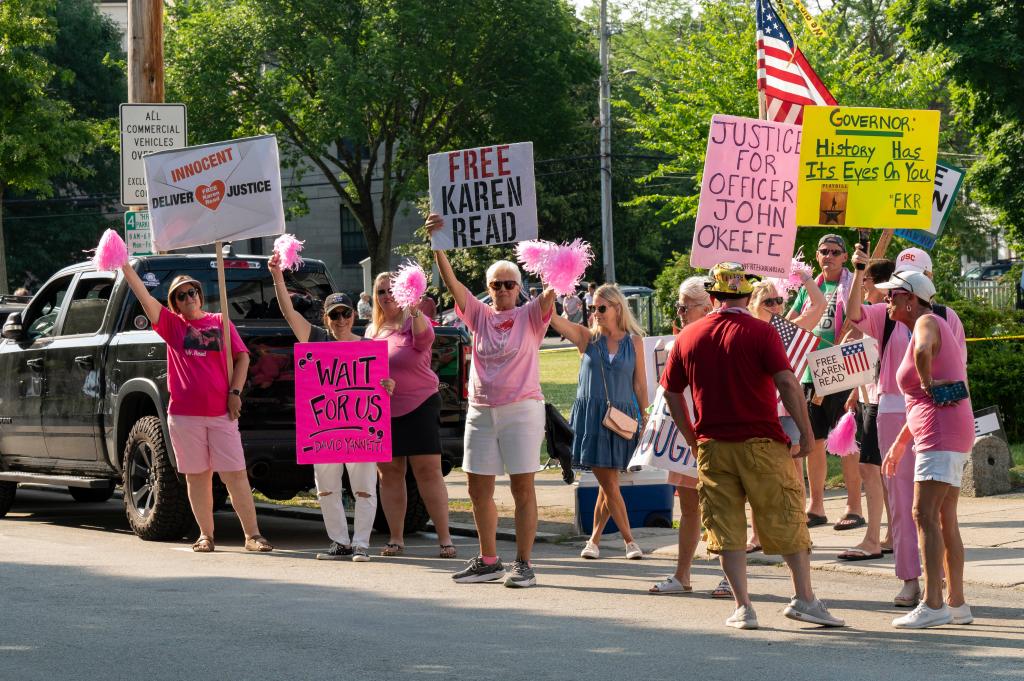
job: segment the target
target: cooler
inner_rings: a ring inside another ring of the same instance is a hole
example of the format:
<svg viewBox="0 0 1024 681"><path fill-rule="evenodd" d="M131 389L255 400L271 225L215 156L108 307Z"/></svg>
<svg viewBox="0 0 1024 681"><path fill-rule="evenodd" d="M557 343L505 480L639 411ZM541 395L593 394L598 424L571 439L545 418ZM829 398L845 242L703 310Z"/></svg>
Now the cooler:
<svg viewBox="0 0 1024 681"><path fill-rule="evenodd" d="M667 482L667 472L659 469L647 468L639 471L620 473L620 488L626 507L631 527L672 527L672 520L675 488ZM590 471L582 473L574 484L576 509L575 518L577 531L583 534L589 534L593 531L594 511L599 487L595 477ZM616 533L619 529L610 518L602 534Z"/></svg>

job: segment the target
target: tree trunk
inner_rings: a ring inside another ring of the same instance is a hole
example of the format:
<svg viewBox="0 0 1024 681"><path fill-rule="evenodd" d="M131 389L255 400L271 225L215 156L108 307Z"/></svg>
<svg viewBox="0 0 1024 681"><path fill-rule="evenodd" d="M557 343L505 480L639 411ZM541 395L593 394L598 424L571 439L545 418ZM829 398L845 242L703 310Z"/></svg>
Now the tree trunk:
<svg viewBox="0 0 1024 681"><path fill-rule="evenodd" d="M3 224L3 203L4 187L0 184L0 294L9 294L5 246Z"/></svg>

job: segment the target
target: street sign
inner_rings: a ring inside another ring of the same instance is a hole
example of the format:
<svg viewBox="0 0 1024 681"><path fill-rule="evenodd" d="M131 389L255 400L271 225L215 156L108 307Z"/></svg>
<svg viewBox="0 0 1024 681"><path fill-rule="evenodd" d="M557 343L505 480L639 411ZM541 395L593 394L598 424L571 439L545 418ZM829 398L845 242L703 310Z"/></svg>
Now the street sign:
<svg viewBox="0 0 1024 681"><path fill-rule="evenodd" d="M148 205L148 198L143 160L146 155L154 152L187 147L187 132L186 109L185 104L133 104L121 103L120 108L121 164L121 203L126 206Z"/></svg>
<svg viewBox="0 0 1024 681"><path fill-rule="evenodd" d="M124 214L125 226L125 242L130 256L154 255L154 251L148 211L129 211Z"/></svg>

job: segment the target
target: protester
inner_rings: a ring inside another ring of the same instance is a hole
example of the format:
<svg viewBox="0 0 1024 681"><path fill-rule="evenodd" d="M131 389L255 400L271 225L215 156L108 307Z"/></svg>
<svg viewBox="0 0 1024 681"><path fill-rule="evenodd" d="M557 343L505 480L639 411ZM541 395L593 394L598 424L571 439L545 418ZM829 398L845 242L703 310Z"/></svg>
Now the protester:
<svg viewBox="0 0 1024 681"><path fill-rule="evenodd" d="M424 294L419 304L419 310L425 317L428 321L436 319L437 314L437 305L432 296L428 294Z"/></svg>
<svg viewBox="0 0 1024 681"><path fill-rule="evenodd" d="M544 437L545 413L539 378L539 349L554 307L554 291L550 289L521 307L515 307L522 284L521 273L514 263L502 260L490 265L485 278L493 300L490 306L483 304L457 279L443 250L434 250L435 260L445 283L455 299L456 312L473 334L473 341L463 467L466 472L480 544L480 555L468 561L466 568L452 576L459 583L494 581L506 575L496 547L497 512L494 500L495 477L507 471L515 506L517 556L504 582L507 587L531 587L537 582L530 561L537 525L537 507L534 477L540 466L540 446ZM429 234L443 228L443 218L432 213L425 224Z"/></svg>
<svg viewBox="0 0 1024 681"><path fill-rule="evenodd" d="M31 294L27 288L23 287L19 287L15 289L12 295L21 297L30 296Z"/></svg>
<svg viewBox="0 0 1024 681"><path fill-rule="evenodd" d="M364 291L365 292L360 293L359 300L357 304L357 312L359 320L371 320L372 308L370 297L368 293Z"/></svg>
<svg viewBox="0 0 1024 681"><path fill-rule="evenodd" d="M203 312L204 295L201 284L188 275L175 276L169 287L167 308L153 297L131 264L127 263L120 269L156 332L167 344L168 430L177 463L177 473L185 475L189 501L201 534L191 547L196 552L215 551L212 482L215 471L226 486L245 535L244 547L247 551L266 552L274 549L260 533L237 422L242 410L241 392L247 377L249 362L248 352L234 325L229 323L233 365L229 376L223 351L223 315Z"/></svg>
<svg viewBox="0 0 1024 681"><path fill-rule="evenodd" d="M806 460L809 494L809 501L806 510L808 527L815 527L829 523L824 509L824 489L827 467L825 448L827 436L844 412L844 406L850 391L843 391L822 397L816 396L809 366L801 377L815 439L813 450ZM834 345L843 326L844 310L853 282L852 273L843 266L847 260L846 240L835 234L828 234L819 239L816 257L821 273L815 280L826 299L826 309L812 332L822 340L819 349ZM847 502L845 515L833 527L837 530L847 530L864 526L865 522L861 512L859 471L856 460L843 463L843 474L847 489ZM790 321L797 319L811 305L806 288L801 290L787 316Z"/></svg>
<svg viewBox="0 0 1024 681"><path fill-rule="evenodd" d="M594 302L594 296L596 292L597 286L595 282L590 282L587 286L587 290L584 296L584 303L585 307L589 310L593 306Z"/></svg>
<svg viewBox="0 0 1024 681"><path fill-rule="evenodd" d="M877 429L879 451L884 453L890 450L898 434L906 422L906 404L897 384L896 372L908 348L911 332L907 326L890 318L884 306L862 306L857 296L850 300L849 318L856 327L879 342L880 361L879 365ZM896 576L904 583L892 602L897 607L916 607L920 597L919 578L922 574L917 531L913 516L914 490L914 456L906 456L908 443L894 477L886 479ZM931 270L931 258L921 249L908 249L897 256L897 274L902 266L905 272L913 271L922 272L927 276ZM933 304L933 312L946 319L965 359L966 345L962 324L953 309ZM858 246L854 255L854 263L870 264L868 256Z"/></svg>
<svg viewBox="0 0 1024 681"><path fill-rule="evenodd" d="M932 310L935 286L922 272L901 272L877 287L888 291L888 316L913 330L908 349L897 370L897 383L906 400L907 420L886 455L883 471L887 476L895 475L906 452L906 444L913 440L915 454L914 469L915 494L914 513L924 558L925 597L912 612L892 621L896 628L922 628L947 624L968 624L974 620L963 594L964 549L957 520L957 505L964 468L974 441L973 410L965 390L961 396L944 397L939 388L952 384L967 385L966 359L948 323ZM943 568L949 588L948 602L943 601Z"/></svg>
<svg viewBox="0 0 1024 681"><path fill-rule="evenodd" d="M589 328L555 316L551 320L552 328L575 345L581 356L577 393L570 416L570 423L574 432L572 455L574 467L592 471L599 484L592 533L580 555L584 558L595 559L600 558L600 541L610 514L624 539L626 559L641 559L644 553L635 541L630 527L627 509L619 487L619 473L625 471L639 440L642 424L646 422L648 402L643 350L643 333L631 312L624 296L614 284L606 284L596 289ZM640 427L627 439L612 431L603 423L610 406L634 419Z"/></svg>
<svg viewBox="0 0 1024 681"><path fill-rule="evenodd" d="M583 302L576 293L563 295L562 302L563 315L565 319L574 324L582 324L584 320Z"/></svg>
<svg viewBox="0 0 1024 681"><path fill-rule="evenodd" d="M398 556L404 552L404 523L407 506L406 472L411 468L421 497L436 529L442 558L455 558L457 554L449 533L448 497L441 466L440 410L442 402L438 390L439 381L431 366L432 347L435 335L427 316L417 308L401 309L391 294L392 272L382 272L374 280L372 321L366 330L365 338L387 340L390 376L396 381L391 401L392 461L378 463L381 482L381 504L389 526L390 538L381 556Z"/></svg>
<svg viewBox="0 0 1024 681"><path fill-rule="evenodd" d="M681 516L679 521L677 563L675 573L666 579L651 586L648 591L653 594L687 593L692 591L691 576L692 561L700 540L701 528L699 505L697 490L697 479L679 473L669 472L668 482L676 487ZM712 313L712 301L706 289L708 281L705 277L696 276L684 280L679 288L676 310L681 330ZM727 579L723 579L711 593L713 598L732 598L732 592ZM695 420L690 386L682 391L689 419Z"/></svg>
<svg viewBox="0 0 1024 681"><path fill-rule="evenodd" d="M750 501L766 553L781 554L791 570L796 596L783 611L787 618L828 626L845 626L815 596L811 587L809 557L810 537L800 507L799 483L791 462L788 439L778 420L775 393L776 389L801 431L799 456L806 456L812 450L814 436L798 383L790 367L780 336L770 325L754 318L747 308L752 288L740 264L722 263L713 268L710 295L721 302L720 310L686 327L677 338L670 353L661 381L673 419L689 445L697 450L701 519L707 531L708 551L720 554L721 564L732 587L737 608L725 624L742 630L759 627L747 588L745 499ZM682 395L687 386L692 390L696 420L691 424Z"/></svg>
<svg viewBox="0 0 1024 681"><path fill-rule="evenodd" d="M326 531L332 543L327 550L316 555L319 560L336 560L351 556L354 562L365 562L369 560L370 537L377 507L377 466L371 462L354 463L313 463L316 488ZM294 309L282 272L279 255L274 254L267 263L274 282L275 293L282 315L299 342L343 342L362 341L360 337L352 332L354 313L351 299L344 293L333 293L324 300L323 327L313 325ZM354 520L351 542L343 497L343 475L347 471L355 503ZM390 394L393 390L396 382L389 378L381 382Z"/></svg>

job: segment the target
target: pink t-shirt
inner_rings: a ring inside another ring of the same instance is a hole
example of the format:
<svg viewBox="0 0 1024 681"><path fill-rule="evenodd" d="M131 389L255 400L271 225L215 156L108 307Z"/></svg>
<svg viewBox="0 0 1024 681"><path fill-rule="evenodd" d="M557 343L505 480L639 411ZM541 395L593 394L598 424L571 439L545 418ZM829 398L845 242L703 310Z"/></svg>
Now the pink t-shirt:
<svg viewBox="0 0 1024 681"><path fill-rule="evenodd" d="M539 297L520 307L500 312L468 295L466 309L461 311L456 305L456 312L473 334L472 359L469 381L469 397L471 405L494 407L529 399L543 400L539 377L538 349L543 339L551 314L542 317Z"/></svg>
<svg viewBox="0 0 1024 681"><path fill-rule="evenodd" d="M413 320L410 316L406 321L401 330L376 336L380 340L385 340L388 344L389 370L390 376L395 382L395 389L391 399L391 412L392 418L403 416L413 411L438 391L439 379L431 369L432 346L435 336L433 327L428 324L426 329L418 335L414 335L412 329Z"/></svg>
<svg viewBox="0 0 1024 681"><path fill-rule="evenodd" d="M222 329L222 314L205 313L199 320L188 320L163 306L154 329L167 344L168 388L170 395L168 413L183 416L221 416L227 413L227 398L229 387L225 359L221 351ZM249 352L235 328L231 323L231 348L233 357Z"/></svg>
<svg viewBox="0 0 1024 681"><path fill-rule="evenodd" d="M937 407L922 387L914 360L915 339L912 337L897 372L898 384L906 399L907 407L907 422L913 436L916 452L936 451L971 452L974 440L974 420L971 402L969 398L950 406ZM966 381L967 374L958 343L948 323L936 315L930 314L940 329L940 349L932 361L932 377L934 381Z"/></svg>

